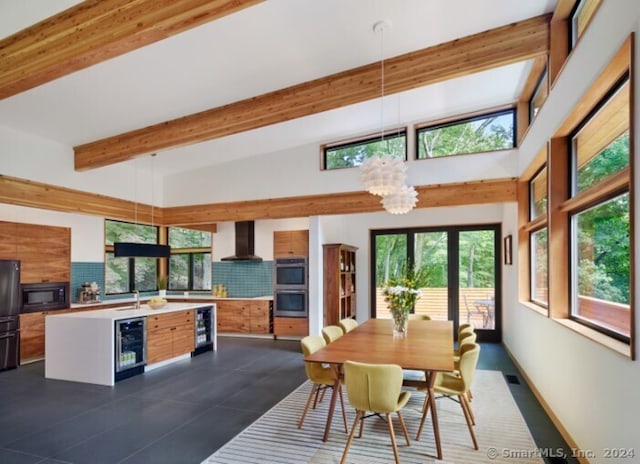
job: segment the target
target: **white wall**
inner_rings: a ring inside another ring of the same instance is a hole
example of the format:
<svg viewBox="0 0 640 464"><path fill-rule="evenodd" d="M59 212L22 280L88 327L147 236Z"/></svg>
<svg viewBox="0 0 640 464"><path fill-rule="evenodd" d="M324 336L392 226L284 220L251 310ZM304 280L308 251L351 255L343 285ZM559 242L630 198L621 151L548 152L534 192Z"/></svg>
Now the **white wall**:
<svg viewBox="0 0 640 464"><path fill-rule="evenodd" d="M640 364L588 339L518 303L517 294L517 276L513 273L504 273L505 298L503 326L505 344L576 443L582 449L594 450L598 457L590 462L637 462L640 442L637 425L640 409L637 390L640 383ZM640 3L635 0L605 1L569 60L540 112L520 150L520 168L524 169L570 112L581 96L606 65L632 31L640 32ZM635 448L636 457L624 460L605 459L603 453L605 448ZM505 211L505 231L510 226L515 233L515 209L507 207ZM635 142L640 134L640 105L635 101ZM640 260L636 252L635 275L640 277ZM640 215L640 205L636 202L634 214L636 224ZM635 195L639 194L640 178L636 170ZM636 317L635 334L640 336L640 317ZM637 277L633 294L639 295L640 287ZM640 244L640 233L636 227L635 244ZM640 58L636 34L636 64ZM640 79L636 73L635 86L640 85ZM636 142L635 162L639 160Z"/></svg>

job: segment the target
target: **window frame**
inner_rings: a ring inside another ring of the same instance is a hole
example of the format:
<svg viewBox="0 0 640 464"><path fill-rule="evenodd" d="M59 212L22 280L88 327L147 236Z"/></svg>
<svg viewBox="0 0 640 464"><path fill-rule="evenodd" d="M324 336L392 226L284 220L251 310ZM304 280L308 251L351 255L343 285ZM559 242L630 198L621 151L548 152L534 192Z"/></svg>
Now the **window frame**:
<svg viewBox="0 0 640 464"><path fill-rule="evenodd" d="M517 119L517 107L512 105L497 108L485 110L464 115L459 115L451 118L414 125L414 159L418 161L434 159L447 158L453 156L473 155L484 153L490 153L507 150L512 150L517 148L517 134L518 130ZM428 157L420 157L419 148L419 140L421 132L470 123L481 119L485 119L492 116L498 116L511 113L513 123L512 140L512 145L511 147L465 153L456 153L438 156L430 158Z"/></svg>
<svg viewBox="0 0 640 464"><path fill-rule="evenodd" d="M539 94L540 91L544 89L547 94L541 103L538 112L543 107L544 103L548 97L549 91L549 73L548 66L545 66L536 84L529 100L528 105L529 124L530 126L537 114L533 114L533 108L532 104L535 99Z"/></svg>
<svg viewBox="0 0 640 464"><path fill-rule="evenodd" d="M338 167L329 168L327 160L327 152L332 150L348 148L364 145L394 138L404 138L405 142L405 148L403 158L405 162L408 160L408 128L405 126L387 130L374 134L369 134L362 136L329 143L321 145L321 170L329 172L345 169L349 169L358 168L360 165Z"/></svg>
<svg viewBox="0 0 640 464"><path fill-rule="evenodd" d="M155 243L158 244L160 237L160 226L154 225L142 224L135 222L125 221L105 218L104 223L104 243L105 241L104 256L105 296L109 296L124 295L133 293L137 290L140 292L150 292L157 291L157 280L160 267L158 262L156 260L156 270L154 277L155 285L149 289L136 289L136 275L135 271L136 267L136 257L122 258L115 258L115 256L109 257L108 255L114 255L114 245L107 245L107 223L114 223L131 224L133 225L154 228L156 233ZM121 292L107 292L107 285L106 281L108 261L110 259L127 259L128 277L128 290Z"/></svg>
<svg viewBox="0 0 640 464"><path fill-rule="evenodd" d="M204 255L209 254L209 258L207 262L205 255L202 260L209 263L211 279L212 279L213 272L212 265L213 239L211 232L196 230L198 229L190 229L187 227L167 227L167 239L169 244L171 244L171 229L181 229L194 230L198 232L206 232L210 234L209 242L210 246L187 247L181 248L171 247L171 256L167 264L168 285L167 288L170 291L211 291L213 286L212 281L210 282L212 288L206 289L194 289L194 256L199 255ZM177 288L171 287L171 264L170 260L173 255L187 255L187 261L188 271L187 278L187 288Z"/></svg>

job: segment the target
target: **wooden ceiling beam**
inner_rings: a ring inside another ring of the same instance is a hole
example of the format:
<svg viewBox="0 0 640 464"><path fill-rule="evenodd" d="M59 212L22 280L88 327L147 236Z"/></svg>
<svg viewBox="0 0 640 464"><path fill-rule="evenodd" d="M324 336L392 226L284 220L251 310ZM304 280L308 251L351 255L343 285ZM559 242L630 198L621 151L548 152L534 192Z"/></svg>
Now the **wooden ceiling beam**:
<svg viewBox="0 0 640 464"><path fill-rule="evenodd" d="M87 0L62 12L14 34L0 41L0 100L58 78L222 17L259 3L265 0Z"/></svg>
<svg viewBox="0 0 640 464"><path fill-rule="evenodd" d="M320 215L349 214L383 211L379 197L363 192L353 192L210 204L204 204L163 208L102 195L23 179L0 175L0 203L64 212L95 215L107 218L139 223L182 227L199 230L216 232L216 222L264 219L279 219ZM516 201L516 179L498 179L494 180L445 184L417 187L418 201L417 208L439 207L508 202Z"/></svg>
<svg viewBox="0 0 640 464"><path fill-rule="evenodd" d="M381 76L379 62L357 68L184 117L153 125L75 147L75 170L82 171L129 160L139 156L234 134L378 98L381 85ZM546 55L549 49L549 27L550 15L544 15L385 60L385 94L392 94L510 64Z"/></svg>
<svg viewBox="0 0 640 464"><path fill-rule="evenodd" d="M348 214L383 211L380 198L363 191L342 193L232 202L215 204L206 204L163 208L164 225L182 224L186 228L190 224L245 220L273 219L303 217L319 215ZM440 207L509 202L515 202L517 198L517 179L498 179L494 180L444 184L416 187L418 194L417 208Z"/></svg>

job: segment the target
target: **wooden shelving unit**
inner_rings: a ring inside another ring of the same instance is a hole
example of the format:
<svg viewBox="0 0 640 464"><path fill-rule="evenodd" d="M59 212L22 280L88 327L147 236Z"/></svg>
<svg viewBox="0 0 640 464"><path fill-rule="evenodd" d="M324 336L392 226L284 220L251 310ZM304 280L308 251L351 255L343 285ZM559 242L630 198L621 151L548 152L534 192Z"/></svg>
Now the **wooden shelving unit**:
<svg viewBox="0 0 640 464"><path fill-rule="evenodd" d="M324 244L323 249L324 303L323 314L324 326L331 325L337 325L341 319L350 317L355 319L356 311L356 255L357 247L343 244Z"/></svg>

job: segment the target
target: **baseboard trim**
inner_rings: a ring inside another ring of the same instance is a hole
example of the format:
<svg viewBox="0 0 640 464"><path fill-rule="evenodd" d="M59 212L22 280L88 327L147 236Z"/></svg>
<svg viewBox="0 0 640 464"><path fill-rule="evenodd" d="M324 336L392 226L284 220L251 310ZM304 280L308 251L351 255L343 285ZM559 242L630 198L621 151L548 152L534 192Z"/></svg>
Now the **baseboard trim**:
<svg viewBox="0 0 640 464"><path fill-rule="evenodd" d="M580 449L551 407L544 398L537 388L535 384L527 374L510 350L508 346L503 343L503 345L508 355L514 363L520 374L525 380L535 396L538 400L547 414L571 449L578 450ZM580 456L574 456L580 464L590 464L590 461L586 457Z"/></svg>

